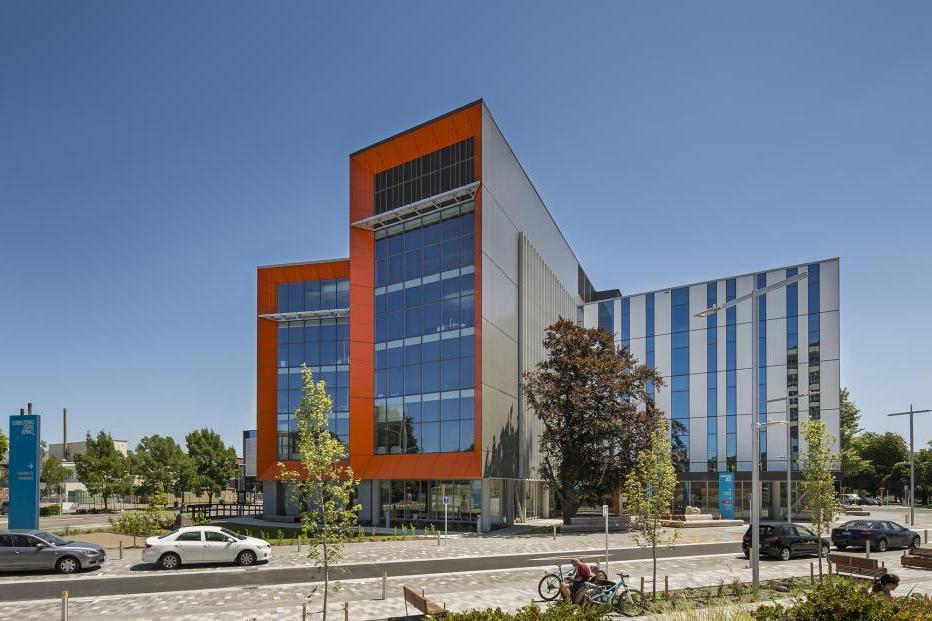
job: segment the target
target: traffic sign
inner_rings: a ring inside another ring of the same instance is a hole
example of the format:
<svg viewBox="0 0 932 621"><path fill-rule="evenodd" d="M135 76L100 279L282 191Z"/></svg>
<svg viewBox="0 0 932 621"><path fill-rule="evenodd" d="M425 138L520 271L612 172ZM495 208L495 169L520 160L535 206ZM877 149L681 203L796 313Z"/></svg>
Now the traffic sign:
<svg viewBox="0 0 932 621"><path fill-rule="evenodd" d="M448 496L444 496L442 501L445 506L450 504L450 497Z"/></svg>

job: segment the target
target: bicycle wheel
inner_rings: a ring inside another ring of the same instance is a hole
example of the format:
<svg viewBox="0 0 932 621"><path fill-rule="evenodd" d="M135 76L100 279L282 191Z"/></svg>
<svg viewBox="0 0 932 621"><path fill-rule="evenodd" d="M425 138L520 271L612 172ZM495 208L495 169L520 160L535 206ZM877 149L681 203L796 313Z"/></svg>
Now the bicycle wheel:
<svg viewBox="0 0 932 621"><path fill-rule="evenodd" d="M617 594L612 604L612 608L616 611L626 616L636 616L641 614L645 611L646 603L641 592L636 589L628 589L627 591Z"/></svg>
<svg viewBox="0 0 932 621"><path fill-rule="evenodd" d="M560 578L558 575L551 573L547 573L540 581L538 587L538 592L542 600L547 601L553 601L559 596L560 590Z"/></svg>

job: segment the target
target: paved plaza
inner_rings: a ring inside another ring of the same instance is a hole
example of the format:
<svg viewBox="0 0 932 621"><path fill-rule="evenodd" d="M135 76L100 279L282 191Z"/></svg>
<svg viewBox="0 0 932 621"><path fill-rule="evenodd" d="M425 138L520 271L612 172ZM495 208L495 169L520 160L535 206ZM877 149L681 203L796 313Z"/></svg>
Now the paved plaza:
<svg viewBox="0 0 932 621"><path fill-rule="evenodd" d="M535 588L543 573L566 560L565 552L585 550L584 561L601 560L605 544L604 534L581 534L556 537L533 535L501 537L458 537L443 541L439 547L435 540L386 541L348 544L345 548L346 565L384 563L389 575L385 584L387 597L383 599L381 578L346 579L330 600L331 618L342 619L346 602L350 620L378 619L406 613L400 589L406 584L453 610L487 607L517 608L539 599ZM230 619L300 619L301 604L320 584L310 583L264 585L71 598L70 619ZM746 527L685 529L676 550L680 557L658 559L659 591L667 575L670 589L748 582L751 577L747 561L739 554L690 554L690 548L712 542L738 542ZM169 574L152 570L140 562L138 550L127 551L123 560L111 559L102 570L76 575L73 583L131 577L139 580L157 580ZM187 568L169 575L229 574L231 579L245 572L261 572L283 567L307 567L306 551L298 552L297 546L276 546L272 566L247 569L231 567ZM0 619L49 619L60 615L60 601L52 593L50 599L0 603ZM903 568L899 564L900 551L872 554L902 578L898 594L913 591L932 593L932 572ZM766 579L809 575L816 558L799 558L787 562L761 560L761 578ZM407 561L449 559L451 572L427 575L392 576L391 565ZM509 569L454 571L457 560L525 555L522 566ZM644 576L646 590L650 591L650 559L611 561L608 573L624 571L636 587ZM1 587L13 587L18 583L62 580L58 575L44 574L24 576L0 576ZM613 548L635 548L631 533L610 534L609 545ZM917 516L917 529L932 525L932 511L921 511ZM322 598L318 592L309 599L309 610L319 610ZM874 516L897 519L885 509Z"/></svg>

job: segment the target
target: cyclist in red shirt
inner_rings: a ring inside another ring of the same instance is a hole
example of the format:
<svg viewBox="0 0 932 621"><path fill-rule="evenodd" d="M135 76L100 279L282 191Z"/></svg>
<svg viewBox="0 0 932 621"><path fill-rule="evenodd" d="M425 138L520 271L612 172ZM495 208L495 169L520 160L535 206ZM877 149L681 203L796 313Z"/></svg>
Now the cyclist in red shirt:
<svg viewBox="0 0 932 621"><path fill-rule="evenodd" d="M592 577L592 573L588 565L584 563L578 558L574 558L570 560L576 570L571 583L563 582L561 585L561 593L565 599L580 604L584 595L587 582L591 581Z"/></svg>

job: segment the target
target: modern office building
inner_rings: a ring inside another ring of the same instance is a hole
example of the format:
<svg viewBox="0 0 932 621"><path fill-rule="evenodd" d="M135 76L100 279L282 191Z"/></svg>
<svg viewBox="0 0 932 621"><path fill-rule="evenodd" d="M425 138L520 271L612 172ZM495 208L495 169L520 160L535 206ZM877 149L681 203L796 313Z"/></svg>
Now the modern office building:
<svg viewBox="0 0 932 621"><path fill-rule="evenodd" d="M450 519L470 526L480 519L484 530L519 519L550 515L550 495L538 476L540 425L519 394L519 377L543 359L543 330L561 316L608 328L641 359L658 367L672 382L656 391L659 404L689 427L676 433L690 459L701 454L703 469L691 465L683 473L683 494L711 494L709 468L746 468L747 449L734 449L747 439L735 417L748 419L750 338L747 310L740 307L709 330L706 320L679 317L705 307L713 287L709 284L623 297L618 289L596 291L482 100L354 152L350 157L349 258L259 267L257 276L257 476L263 483L266 515L295 513L286 487L276 480L277 462L294 460L295 410L300 399L302 363L324 379L333 398L332 431L347 444L349 463L362 482L359 492L363 523L415 523L442 519L446 496ZM822 329L816 356L822 367L793 362L800 377L814 374L835 390L834 400L824 397L816 409L837 428L838 386L837 260L795 267L819 273L815 323ZM799 309L794 334L813 334L811 279L792 293L767 294L767 355L777 357L779 306L793 295ZM708 389L706 375L716 378L716 425L706 423L707 394L687 393L687 410L680 410L682 375ZM761 278L756 274L713 282L717 300L740 294ZM788 322L783 318L783 390L790 386ZM707 332L717 338L714 366L703 341L701 365L694 361ZM779 443L768 438L768 472L775 467ZM681 327L688 333L685 354L692 366L682 373ZM780 388L768 365L767 395L778 395ZM776 270L763 275L769 280L786 271ZM710 459L707 445L718 450Z"/></svg>
<svg viewBox="0 0 932 621"><path fill-rule="evenodd" d="M787 445L789 441L794 510L797 506L801 451L806 451L796 423L807 418L821 418L837 441L839 430L839 262L837 258L648 292L614 297L581 305L578 320L587 327L601 327L614 333L617 344L628 348L637 359L655 367L664 378L664 386L655 388L655 403L671 420L671 443L680 473L675 504L697 506L715 514L719 505L719 472L735 471L735 507L737 516L748 515L752 461L752 367L752 341L751 302L745 302L708 317L698 317L696 313L805 272L807 278L759 297L758 408L760 422L790 420L791 425L772 425L759 431L763 513L775 518L785 514L786 498Z"/></svg>

